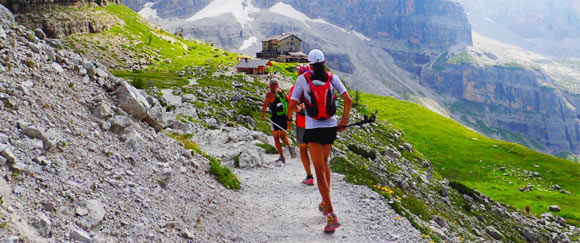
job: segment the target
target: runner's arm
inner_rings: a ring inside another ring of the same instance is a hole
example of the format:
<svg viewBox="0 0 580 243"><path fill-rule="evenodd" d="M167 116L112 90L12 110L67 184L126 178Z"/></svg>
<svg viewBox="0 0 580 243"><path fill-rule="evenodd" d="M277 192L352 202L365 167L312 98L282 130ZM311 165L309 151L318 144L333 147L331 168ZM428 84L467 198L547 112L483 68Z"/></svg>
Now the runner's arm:
<svg viewBox="0 0 580 243"><path fill-rule="evenodd" d="M348 117L350 112L352 100L348 92L343 92L341 95L341 96L344 100L344 105L343 114L338 127L339 127L339 131L343 131L345 128L347 124Z"/></svg>
<svg viewBox="0 0 580 243"><path fill-rule="evenodd" d="M262 114L261 118L264 119L265 119L265 114L267 110L268 105L270 104L273 96L274 96L272 92L268 92L264 101L264 103L262 107Z"/></svg>

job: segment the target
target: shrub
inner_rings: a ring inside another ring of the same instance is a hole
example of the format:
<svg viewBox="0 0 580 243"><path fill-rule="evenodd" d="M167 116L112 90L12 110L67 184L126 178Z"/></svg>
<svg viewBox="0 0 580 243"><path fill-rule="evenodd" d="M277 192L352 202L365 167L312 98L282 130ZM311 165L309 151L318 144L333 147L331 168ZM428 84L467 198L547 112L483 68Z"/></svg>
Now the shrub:
<svg viewBox="0 0 580 243"><path fill-rule="evenodd" d="M372 160L376 159L376 152L372 150L367 150L358 146L354 144L350 144L347 146L349 150L365 158L368 158Z"/></svg>
<svg viewBox="0 0 580 243"><path fill-rule="evenodd" d="M414 214L419 216L422 220L429 221L431 218L432 214L428 211L426 206L423 202L416 198L412 196L408 196L408 197L402 199L402 204Z"/></svg>
<svg viewBox="0 0 580 243"><path fill-rule="evenodd" d="M465 194L473 198L477 198L479 196L477 192L471 188L468 187L460 183L455 181L451 181L449 184L450 187L453 188L462 194Z"/></svg>
<svg viewBox="0 0 580 243"><path fill-rule="evenodd" d="M333 171L345 175L344 180L351 183L359 185L364 185L371 186L376 185L379 181L375 174L369 171L360 165L356 165L351 162L347 159L343 157L336 157L330 161L330 166Z"/></svg>
<svg viewBox="0 0 580 243"><path fill-rule="evenodd" d="M265 153L268 154L278 154L278 153L277 149L273 146L269 144L258 143L255 145L265 149Z"/></svg>
<svg viewBox="0 0 580 243"><path fill-rule="evenodd" d="M220 162L215 159L214 157L208 156L207 156L210 161L210 174L214 175L215 178L225 187L229 189L237 190L240 189L241 184L237 178L235 174L233 174L229 168L222 166Z"/></svg>

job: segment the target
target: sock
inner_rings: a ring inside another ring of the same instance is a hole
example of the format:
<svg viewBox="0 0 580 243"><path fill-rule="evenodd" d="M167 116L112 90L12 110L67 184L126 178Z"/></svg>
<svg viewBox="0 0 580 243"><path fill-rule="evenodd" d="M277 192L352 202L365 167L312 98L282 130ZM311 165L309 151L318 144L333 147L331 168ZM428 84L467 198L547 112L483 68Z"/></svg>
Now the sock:
<svg viewBox="0 0 580 243"><path fill-rule="evenodd" d="M313 175L307 175L307 179L312 179L313 177Z"/></svg>

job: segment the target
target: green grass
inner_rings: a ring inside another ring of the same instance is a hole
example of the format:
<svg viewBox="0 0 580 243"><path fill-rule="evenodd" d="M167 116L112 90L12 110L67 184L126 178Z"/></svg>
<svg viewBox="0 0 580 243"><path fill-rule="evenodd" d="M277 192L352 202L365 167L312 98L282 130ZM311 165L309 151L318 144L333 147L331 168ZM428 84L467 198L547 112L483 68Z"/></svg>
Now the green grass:
<svg viewBox="0 0 580 243"><path fill-rule="evenodd" d="M278 153L277 149L273 146L269 144L259 143L255 145L265 149L265 153L268 154L278 154Z"/></svg>
<svg viewBox="0 0 580 243"><path fill-rule="evenodd" d="M111 73L120 78L123 78L132 81L136 81L141 80L143 87L141 88L148 88L149 86L153 87L157 87L162 89L167 88L171 88L184 86L189 84L189 81L187 77L181 76L173 73L157 72L144 72L139 70L135 71L122 71L116 70Z"/></svg>
<svg viewBox="0 0 580 243"><path fill-rule="evenodd" d="M215 178L225 187L229 189L237 190L240 189L241 185L240 181L238 180L236 176L228 167L222 166L220 162L212 156L206 155L206 156L210 161L210 174L214 175Z"/></svg>
<svg viewBox="0 0 580 243"><path fill-rule="evenodd" d="M528 204L532 208L532 212L538 215L549 210L549 206L555 204L561 207L562 211L556 214L566 218L570 222L576 224L580 223L580 204L576 203L580 200L580 165L569 161L533 151L517 144L487 138L465 127L458 123L433 112L421 106L391 98L368 94L361 94L361 100L373 110L377 108L379 112L378 119L385 120L393 124L405 133L405 137L413 143L424 155L430 159L435 169L443 176L478 190L497 201L508 204L522 211ZM521 192L517 189L529 183L539 186L541 190L525 193ZM573 195L567 195L548 190L552 184L558 184L564 189L570 191ZM524 170L541 172L541 178L524 176ZM506 167L506 171L499 171L500 166Z"/></svg>
<svg viewBox="0 0 580 243"><path fill-rule="evenodd" d="M469 54L466 50L467 49L463 49L461 52L455 54L455 55L448 57L450 58L446 61L450 64L465 64L474 63L475 61L475 59L471 56Z"/></svg>
<svg viewBox="0 0 580 243"><path fill-rule="evenodd" d="M151 63L146 71L171 72L187 70L201 66L207 67L211 70L216 70L222 66L233 66L237 64L238 54L228 52L215 48L212 44L190 39L180 38L161 29L156 29L136 13L124 5L111 5L93 8L104 16L111 16L116 19L118 23L108 30L100 33L78 35L65 38L66 45L74 49L79 49L71 46L79 47L88 51L92 49L99 49L97 53L103 56L116 56L117 63L125 63L117 56L132 54L138 59L146 58ZM103 46L103 43L117 43L118 47ZM112 49L118 49L117 53Z"/></svg>
<svg viewBox="0 0 580 243"><path fill-rule="evenodd" d="M298 75L298 71L297 73L296 67L300 65L305 65L302 63L283 63L273 62L273 69L278 73L286 77L292 77L293 81L297 80Z"/></svg>

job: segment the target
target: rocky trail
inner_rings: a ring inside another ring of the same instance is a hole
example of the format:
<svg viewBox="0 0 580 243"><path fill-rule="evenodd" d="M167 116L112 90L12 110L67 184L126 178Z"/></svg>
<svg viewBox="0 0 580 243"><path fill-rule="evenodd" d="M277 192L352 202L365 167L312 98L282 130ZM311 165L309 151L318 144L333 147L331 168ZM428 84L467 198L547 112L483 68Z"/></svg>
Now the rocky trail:
<svg viewBox="0 0 580 243"><path fill-rule="evenodd" d="M324 234L323 229L326 224L326 219L318 210L317 206L320 201L320 195L316 186L308 186L301 183L305 173L300 158L288 159L287 163L280 166L251 169L236 169L235 172L243 185L237 197L230 202L235 209L234 220L239 223L238 234L242 242L385 242L422 242L421 233L416 229L404 218L393 211L383 197L367 187L350 184L344 181L342 175L333 173L331 180L331 193L336 213L342 225L334 234ZM267 156L266 160L275 160L276 156Z"/></svg>

